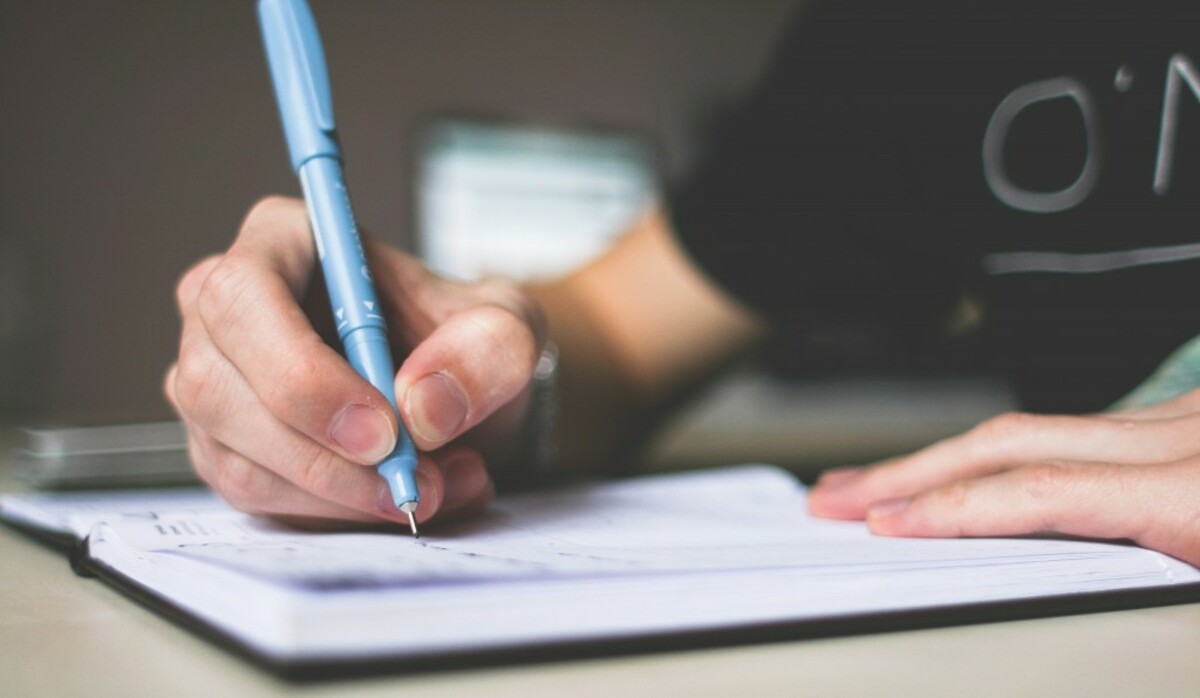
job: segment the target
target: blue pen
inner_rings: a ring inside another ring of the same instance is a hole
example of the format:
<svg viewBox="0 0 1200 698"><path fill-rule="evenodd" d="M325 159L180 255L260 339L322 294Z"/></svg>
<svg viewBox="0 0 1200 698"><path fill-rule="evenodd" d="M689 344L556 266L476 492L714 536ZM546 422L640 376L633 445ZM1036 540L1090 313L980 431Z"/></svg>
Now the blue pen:
<svg viewBox="0 0 1200 698"><path fill-rule="evenodd" d="M343 178L341 156L332 111L332 101L324 54L311 10L304 0L259 0L258 11L267 56L293 168L301 181L316 245L335 318L337 330L351 366L389 399L400 425L396 449L376 467L386 481L396 506L407 514L414 537L418 535L414 513L420 500L415 478L417 455L412 441L400 420L394 392L394 368L382 317Z"/></svg>

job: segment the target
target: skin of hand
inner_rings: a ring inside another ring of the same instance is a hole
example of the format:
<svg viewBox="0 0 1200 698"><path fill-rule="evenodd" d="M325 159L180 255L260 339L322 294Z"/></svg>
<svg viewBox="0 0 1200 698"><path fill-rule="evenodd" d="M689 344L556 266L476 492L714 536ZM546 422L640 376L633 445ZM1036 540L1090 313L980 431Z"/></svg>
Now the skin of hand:
<svg viewBox="0 0 1200 698"><path fill-rule="evenodd" d="M179 356L165 376L164 392L187 427L191 460L199 476L238 508L304 525L328 525L333 522L377 523L406 521L372 466L393 450L397 433L396 416L385 398L339 355L304 204L295 200L269 197L252 208L228 252L201 261L183 275L176 290L182 326ZM421 498L417 520L446 519L480 510L492 498L494 487L483 457L503 459L501 444L512 443L526 411L530 378L546 338L546 322L538 303L514 286L498 282L459 285L437 277L411 257L364 234L363 239L398 364L395 386L401 417L421 453L417 475Z"/></svg>
<svg viewBox="0 0 1200 698"><path fill-rule="evenodd" d="M1086 416L1058 416L1017 413L998 416L959 436L950 438L915 453L863 468L837 469L822 476L810 493L809 507L814 516L866 521L873 532L888 536L933 537L1000 536L1051 533L1102 539L1125 539L1200 566L1200 388L1158 405Z"/></svg>

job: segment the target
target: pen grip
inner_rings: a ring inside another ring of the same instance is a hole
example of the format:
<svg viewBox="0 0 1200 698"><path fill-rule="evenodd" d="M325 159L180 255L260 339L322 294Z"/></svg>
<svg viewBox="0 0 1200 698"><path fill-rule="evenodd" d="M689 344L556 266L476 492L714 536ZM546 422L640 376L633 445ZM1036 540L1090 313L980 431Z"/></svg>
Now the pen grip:
<svg viewBox="0 0 1200 698"><path fill-rule="evenodd" d="M399 417L394 389L395 369L388 342L386 324L378 302L342 175L340 162L336 158L317 157L304 162L299 172L310 217L310 221L338 332L348 361L360 375L385 396ZM398 451L415 453L407 433L400 429Z"/></svg>

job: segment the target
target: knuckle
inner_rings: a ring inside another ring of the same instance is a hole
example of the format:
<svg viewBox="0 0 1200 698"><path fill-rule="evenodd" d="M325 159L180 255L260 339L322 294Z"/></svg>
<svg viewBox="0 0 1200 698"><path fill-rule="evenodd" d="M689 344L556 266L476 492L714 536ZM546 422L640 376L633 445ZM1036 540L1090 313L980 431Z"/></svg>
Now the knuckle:
<svg viewBox="0 0 1200 698"><path fill-rule="evenodd" d="M187 415L195 415L203 412L211 391L219 379L217 362L212 360L205 355L194 352L183 352L180 356L175 370L168 376L169 380L173 378L173 384L170 389L180 410Z"/></svg>
<svg viewBox="0 0 1200 698"><path fill-rule="evenodd" d="M477 328L490 350L505 357L510 365L531 369L538 359L538 339L534 330L523 317L508 307L496 305L489 305L478 309L473 318Z"/></svg>
<svg viewBox="0 0 1200 698"><path fill-rule="evenodd" d="M1007 439L1029 428L1037 418L1032 414L1021 412L1007 412L988 419L979 425L975 431L984 438Z"/></svg>
<svg viewBox="0 0 1200 698"><path fill-rule="evenodd" d="M527 293L514 283L501 280L489 280L480 285L483 294L491 303L509 311L537 334L541 334L546 322L543 310L537 302Z"/></svg>
<svg viewBox="0 0 1200 698"><path fill-rule="evenodd" d="M1021 412L1007 412L991 418L983 422L970 432L968 444L974 458L985 460L1004 457L1019 449L1021 444L1031 433L1041 418L1037 415Z"/></svg>
<svg viewBox="0 0 1200 698"><path fill-rule="evenodd" d="M957 511L963 509L968 505L970 496L970 485L965 481L956 481L939 486L930 494L939 509L950 511Z"/></svg>
<svg viewBox="0 0 1200 698"><path fill-rule="evenodd" d="M269 195L261 198L252 204L244 218L242 230L254 227L265 221L271 220L283 215L288 215L294 212L299 204L297 200L292 198L278 195Z"/></svg>
<svg viewBox="0 0 1200 698"><path fill-rule="evenodd" d="M182 274L176 285L176 301L181 314L187 311L196 300L205 281L215 266L220 263L223 255L211 255L192 265Z"/></svg>
<svg viewBox="0 0 1200 698"><path fill-rule="evenodd" d="M208 326L230 320L242 299L249 294L253 275L245 262L236 256L226 255L218 263L213 266L203 281L198 294L196 303L201 320Z"/></svg>
<svg viewBox="0 0 1200 698"><path fill-rule="evenodd" d="M1071 485L1075 468L1069 463L1057 461L1048 461L1023 468L1019 479L1021 491L1030 499L1036 502L1054 502L1062 499L1068 491Z"/></svg>
<svg viewBox="0 0 1200 698"><path fill-rule="evenodd" d="M341 469L342 461L332 452L323 448L317 448L311 458L305 459L297 475L296 483L303 489L324 499L337 499L332 495L337 491L341 476Z"/></svg>
<svg viewBox="0 0 1200 698"><path fill-rule="evenodd" d="M178 371L178 363L172 363L164 374L162 387L163 393L172 407L178 412L180 408L178 399L175 393L175 383Z"/></svg>
<svg viewBox="0 0 1200 698"><path fill-rule="evenodd" d="M314 411L313 407L323 402L314 398L330 387L329 372L324 370L319 348L315 346L297 346L287 354L286 359L276 366L271 385L259 390L260 398L270 412L282 418L289 423L295 424Z"/></svg>

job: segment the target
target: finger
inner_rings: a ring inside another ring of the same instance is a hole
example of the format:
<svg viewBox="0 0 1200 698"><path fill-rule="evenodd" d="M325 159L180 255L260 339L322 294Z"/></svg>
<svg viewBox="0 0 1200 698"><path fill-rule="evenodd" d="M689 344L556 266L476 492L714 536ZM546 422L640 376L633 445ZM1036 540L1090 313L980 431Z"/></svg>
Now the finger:
<svg viewBox="0 0 1200 698"><path fill-rule="evenodd" d="M406 517L390 505L380 508L379 494L386 493L386 486L372 471L345 460L279 420L268 411L237 369L211 344L202 324L193 320L194 312L187 310L179 362L168 373L166 390L199 445L214 444L192 459L202 477L227 498L237 501L242 508L274 512L272 479L251 468L267 471L322 500L369 515L401 521ZM262 491L254 494L255 485L261 485ZM228 473L221 467L229 463Z"/></svg>
<svg viewBox="0 0 1200 698"><path fill-rule="evenodd" d="M266 409L240 373L213 346L197 340L182 357L178 368L172 372L174 386L169 389L188 417L189 428L208 436L223 449L210 456L206 480L223 495L244 507L275 513L273 481L263 473L271 473L319 499L375 517L403 522L407 516L395 508L385 483L373 470L347 460L283 422ZM425 516L432 516L441 500L442 482L439 471L426 463L424 478L419 467L418 480Z"/></svg>
<svg viewBox="0 0 1200 698"><path fill-rule="evenodd" d="M1001 536L1048 532L1104 539L1128 539L1195 564L1200 562L1200 531L1195 512L1200 510L1200 459L1140 467L1089 463L1041 463L978 479L955 482L911 498L883 501L870 508L867 520L872 531L881 535L923 537L958 537Z"/></svg>
<svg viewBox="0 0 1200 698"><path fill-rule="evenodd" d="M1173 461L1200 450L1200 418L1190 416L1179 419L1196 420L1196 428L1190 428L1176 420L1115 420L1095 417L1047 416L1013 413L989 420L969 432L940 442L914 454L881 463L852 476L840 476L836 482L820 482L811 492L810 509L817 515L833 518L862 519L868 505L878 500L909 496L948 482L990 474L1032 463L1051 461L1145 463Z"/></svg>
<svg viewBox="0 0 1200 698"><path fill-rule="evenodd" d="M184 272L176 286L176 292L175 297L178 311L181 319L191 314L202 287L209 274L222 259L222 255L212 255L199 261Z"/></svg>
<svg viewBox="0 0 1200 698"><path fill-rule="evenodd" d="M211 439L199 437L190 440L196 445L191 447L193 459L202 478L216 490L235 508L250 514L370 523L390 522L400 524L399 520L347 507L315 496L267 469L258 465Z"/></svg>
<svg viewBox="0 0 1200 698"><path fill-rule="evenodd" d="M1105 413L1101 415L1113 419L1170 419L1200 413L1200 389L1195 389L1174 398L1148 406L1128 409Z"/></svg>
<svg viewBox="0 0 1200 698"><path fill-rule="evenodd" d="M185 327L182 340L181 362L169 368L163 385L169 401L189 424L189 433L203 435L191 440L209 445L193 458L203 477L246 509L288 517L336 517L349 520L378 517L378 512L364 512L361 501L353 502L353 508L334 503L342 497L320 497L302 488L313 479L304 472L316 472L318 468L296 466L320 460L319 447L299 433L273 422L242 375L215 346L197 310L199 298L212 273L226 259L214 256L186 273L178 286L177 296ZM455 459L456 487L449 500L450 510L489 500L492 486L478 455L464 466L462 457ZM422 485L423 503L417 515L425 520L442 509L440 471L434 470L423 478L434 482ZM271 270L276 279L284 281L290 291L299 292L304 279L306 259ZM286 203L268 202L251 215L245 229L253 231L264 216L271 218L277 208L297 208ZM245 236L231 253L235 256L260 240ZM362 472L343 478L342 489L351 488L355 476L362 480ZM269 249L262 253L266 262L278 261ZM383 482L369 475L366 479L378 490ZM400 516L389 505L386 513L395 519ZM430 461L425 461L422 470L430 470ZM280 491L294 495L279 497ZM283 252L295 249L290 243ZM308 486L320 492L325 488Z"/></svg>
<svg viewBox="0 0 1200 698"><path fill-rule="evenodd" d="M395 381L400 411L417 445L423 449L435 449L466 432L521 394L530 381L540 353L540 340L527 320L504 306L485 304L457 312L440 324L437 329L416 347L402 365Z"/></svg>
<svg viewBox="0 0 1200 698"><path fill-rule="evenodd" d="M385 481L372 472L365 486L357 488L362 497L332 499L297 484L206 435L190 438L193 462L200 477L236 508L249 513L291 518L368 523L390 522L408 528L407 514L397 511ZM444 484L440 472L432 461L422 457L416 475L422 501L414 514L420 523L437 517L442 508ZM348 464L343 474L369 472Z"/></svg>
<svg viewBox="0 0 1200 698"><path fill-rule="evenodd" d="M385 519L404 522L405 515L396 510L384 481L368 469L339 461L316 443L270 417L233 368L224 363L224 368L205 370L204 390L188 398L190 423L217 446L196 461L201 467L202 477L244 510L279 515L333 518L356 521ZM460 510L477 509L489 501L494 487L478 452L455 446L423 459L417 474L422 500L417 512L418 520L457 514ZM278 497L281 482L289 484L288 491L302 487L318 495ZM169 370L167 383L179 383L177 368ZM334 507L315 506L315 502L342 502ZM223 364L220 355L213 351L212 361ZM180 390L171 386L166 391L174 397ZM360 512L354 517L338 513L347 511ZM184 395L195 392L184 383ZM229 414L239 414L238 420L226 419Z"/></svg>
<svg viewBox="0 0 1200 698"><path fill-rule="evenodd" d="M222 390L215 387L226 382L237 383L241 377L231 369L221 372L225 378L213 378L210 370L202 395L190 397L191 425L217 445L203 460L197 459L203 478L242 509L262 513L360 521L384 519L403 523L406 515L396 509L385 482L373 471L342 460L316 443L272 418L245 386ZM481 456L468 448L454 447L421 458L417 474L421 503L416 513L419 521L445 516L488 502L494 489ZM278 498L279 480L311 496ZM334 508L311 506L316 501L338 504ZM360 513L354 517L337 514L348 509ZM237 421L224 418L228 414L239 414Z"/></svg>
<svg viewBox="0 0 1200 698"><path fill-rule="evenodd" d="M181 407L176 396L174 387L178 369L178 363L172 363L165 373L163 381L163 392L168 402L174 411L182 418Z"/></svg>
<svg viewBox="0 0 1200 698"><path fill-rule="evenodd" d="M214 346L234 366L267 409L285 423L347 459L366 464L375 464L395 448L396 417L387 400L319 337L295 299L303 294L314 270L312 242L303 208L297 201L267 200L251 210L236 242L208 274L193 305L204 332L194 331Z"/></svg>
<svg viewBox="0 0 1200 698"><path fill-rule="evenodd" d="M431 272L420 260L385 243L368 234L363 234L363 240L381 302L396 321L389 325L401 346L413 347L431 334L438 325L454 314L481 305L490 305L505 309L517 317L533 331L540 346L545 340L546 322L540 307L525 293L513 284L494 280L477 283L464 283L447 280Z"/></svg>
<svg viewBox="0 0 1200 698"><path fill-rule="evenodd" d="M432 272L419 260L377 239L372 235L364 233L361 237L381 304L385 310L390 338L397 348L409 348L414 346L435 329L439 321L462 307L456 292L460 287L443 279Z"/></svg>
<svg viewBox="0 0 1200 698"><path fill-rule="evenodd" d="M472 449L458 446L453 446L429 455L431 460L435 461L442 474L444 485L442 502L436 513L436 517L439 521L473 514L483 509L493 497L495 488L480 454Z"/></svg>
<svg viewBox="0 0 1200 698"><path fill-rule="evenodd" d="M431 273L417 260L368 236L364 238L381 296L392 322L391 329L401 344L415 347L399 368L395 387L401 414L420 449L436 449L473 428L518 397L527 386L546 338L546 321L539 305L512 284L494 281L472 284L452 283Z"/></svg>
<svg viewBox="0 0 1200 698"><path fill-rule="evenodd" d="M299 298L304 295L313 279L316 266L316 250L305 205L300 200L282 197L267 197L256 203L247 214L236 239L228 252L249 258L271 271L284 282L293 297Z"/></svg>
<svg viewBox="0 0 1200 698"><path fill-rule="evenodd" d="M447 479L447 497L432 515L427 515L420 507L416 513L419 522L432 521L443 523L471 517L482 512L492 500L495 490L490 478L479 478L483 486L472 494L461 496L453 502L450 498L459 494L454 492L455 488L450 482L457 477L444 472L443 477ZM317 517L306 515L272 514L272 517L293 526L323 530L346 528L353 530L360 527L352 519L347 526L346 520ZM400 530L408 530L408 526L400 525ZM478 461L482 468L482 460Z"/></svg>
<svg viewBox="0 0 1200 698"><path fill-rule="evenodd" d="M381 479L376 491L377 511L365 511L341 505L315 495L210 438L189 438L190 447L200 476L236 508L247 513L265 515L308 526L327 528L339 522L370 523L389 522L407 528L407 516L395 510L390 494ZM461 447L439 455L441 464L431 457L423 457L417 473L422 500L415 514L419 522L451 520L476 513L485 507L494 494L494 487L478 454Z"/></svg>

